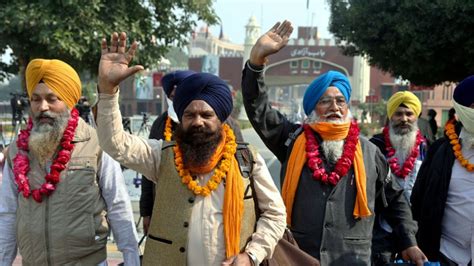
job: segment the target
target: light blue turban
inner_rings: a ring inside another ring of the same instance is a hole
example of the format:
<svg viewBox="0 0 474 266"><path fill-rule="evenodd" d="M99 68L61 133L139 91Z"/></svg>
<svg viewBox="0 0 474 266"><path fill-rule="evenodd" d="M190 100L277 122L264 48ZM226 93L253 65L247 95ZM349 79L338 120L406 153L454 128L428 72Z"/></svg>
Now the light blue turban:
<svg viewBox="0 0 474 266"><path fill-rule="evenodd" d="M314 109L317 103L321 97L326 91L328 87L333 86L339 89L339 90L343 95L346 101L349 102L351 94L352 89L349 81L346 76L341 73L337 71L330 71L316 78L307 88L305 94L303 98L303 107L306 115L309 115Z"/></svg>

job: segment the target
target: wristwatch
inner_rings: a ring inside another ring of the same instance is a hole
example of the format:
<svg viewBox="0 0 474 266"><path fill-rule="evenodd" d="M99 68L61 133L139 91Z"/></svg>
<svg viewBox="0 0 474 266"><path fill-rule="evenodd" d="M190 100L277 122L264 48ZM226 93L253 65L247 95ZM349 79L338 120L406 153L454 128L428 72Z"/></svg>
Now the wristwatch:
<svg viewBox="0 0 474 266"><path fill-rule="evenodd" d="M254 254L250 252L246 252L250 258L252 263L252 266L258 266L258 262L257 258Z"/></svg>

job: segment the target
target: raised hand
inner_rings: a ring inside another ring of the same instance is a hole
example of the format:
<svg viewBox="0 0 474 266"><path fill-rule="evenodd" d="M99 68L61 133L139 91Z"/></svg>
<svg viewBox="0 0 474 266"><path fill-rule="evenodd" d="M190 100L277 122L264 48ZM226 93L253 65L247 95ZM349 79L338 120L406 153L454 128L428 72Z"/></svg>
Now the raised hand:
<svg viewBox="0 0 474 266"><path fill-rule="evenodd" d="M129 66L137 49L138 44L135 40L126 53L127 37L125 31L119 34L115 32L111 35L110 46L107 45L106 38L102 39L101 48L101 57L99 65L98 82L99 93L113 94L116 93L119 83L128 77L139 71L144 69L142 65L137 65L130 67Z"/></svg>
<svg viewBox="0 0 474 266"><path fill-rule="evenodd" d="M267 61L267 56L276 53L285 47L293 30L292 23L286 20L282 23L278 22L267 32L258 39L256 43L251 50L250 59L251 64L260 66L265 64Z"/></svg>

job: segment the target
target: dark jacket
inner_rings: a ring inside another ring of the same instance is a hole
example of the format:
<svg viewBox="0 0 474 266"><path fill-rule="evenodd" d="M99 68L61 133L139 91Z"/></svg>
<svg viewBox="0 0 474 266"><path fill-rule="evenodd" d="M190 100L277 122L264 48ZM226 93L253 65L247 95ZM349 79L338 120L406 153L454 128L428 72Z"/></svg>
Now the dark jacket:
<svg viewBox="0 0 474 266"><path fill-rule="evenodd" d="M430 148L424 161L419 170L416 182L413 189L411 197L412 210L414 219L418 222L419 228L417 235L418 244L430 261L439 261L439 253L442 221L451 177L452 169L455 159L451 144L446 138L441 138L434 143Z"/></svg>
<svg viewBox="0 0 474 266"><path fill-rule="evenodd" d="M292 225L291 229L300 248L320 260L322 265L370 265L370 252L374 215L361 219L354 219L353 213L356 192L354 177L352 168L334 187L312 180L310 169L305 165L303 169L295 196L292 218ZM252 125L265 144L276 156L282 164L281 179L283 184L288 159L295 137L295 131L300 125L291 123L280 113L270 106L262 74L252 71L246 66L243 72L242 89L245 109ZM367 195L369 207L373 214L376 209L383 208L382 197L377 197L377 191L385 191L388 206L382 210L392 226L402 237L402 246L406 248L416 244L415 236L416 226L411 217L409 206L396 182L391 182L387 163L379 150L365 138L360 138L367 176ZM316 134L317 138L321 141L320 137Z"/></svg>
<svg viewBox="0 0 474 266"><path fill-rule="evenodd" d="M147 178L142 178L141 189L140 204L140 216L144 217L152 215L154 200L155 190L154 183ZM168 117L167 111L166 111L154 121L151 128L149 136L150 139L164 139L164 132L166 121ZM172 125L173 129L175 128L176 124L173 120Z"/></svg>

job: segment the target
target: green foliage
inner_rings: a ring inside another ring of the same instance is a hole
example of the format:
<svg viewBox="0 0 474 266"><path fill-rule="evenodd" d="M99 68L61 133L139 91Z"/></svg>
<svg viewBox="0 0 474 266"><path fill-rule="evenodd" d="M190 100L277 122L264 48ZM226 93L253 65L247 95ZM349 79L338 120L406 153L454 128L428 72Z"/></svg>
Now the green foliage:
<svg viewBox="0 0 474 266"><path fill-rule="evenodd" d="M179 46L185 45L192 30L195 26L197 20L202 20L210 24L216 23L218 19L212 7L212 0L134 0L130 1L118 0L42 0L38 1L17 0L13 1L0 1L0 53L7 51L8 47L12 49L14 62L10 64L0 63L0 80L10 73L15 74L22 71L32 58L59 58L71 64L79 72L89 71L92 76L96 75L100 53L100 40L105 37L109 40L109 35L114 31L118 32L123 31L127 32L130 41L137 40L140 44L134 63L150 67L157 63L161 56L167 52L171 44Z"/></svg>
<svg viewBox="0 0 474 266"><path fill-rule="evenodd" d="M474 22L474 1L450 0L421 0L407 1L385 0L364 1L356 0L330 0L331 16L329 29L334 35L346 54L351 55L364 54L368 56L370 64L376 66L385 71L390 72L395 76L400 76L418 85L434 85L446 81L460 81L474 72L474 40L473 36Z"/></svg>

